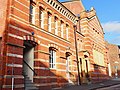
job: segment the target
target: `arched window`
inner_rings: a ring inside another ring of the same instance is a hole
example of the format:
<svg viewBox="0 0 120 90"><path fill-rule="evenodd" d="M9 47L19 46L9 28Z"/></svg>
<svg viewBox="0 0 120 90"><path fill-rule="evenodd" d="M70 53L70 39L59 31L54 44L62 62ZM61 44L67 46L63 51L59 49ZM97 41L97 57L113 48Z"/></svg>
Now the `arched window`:
<svg viewBox="0 0 120 90"><path fill-rule="evenodd" d="M49 58L49 64L50 68L56 68L56 49L54 47L50 47L49 50L50 55Z"/></svg>
<svg viewBox="0 0 120 90"><path fill-rule="evenodd" d="M44 28L44 10L41 6L39 9L39 14L40 26L42 28Z"/></svg>
<svg viewBox="0 0 120 90"><path fill-rule="evenodd" d="M69 50L65 53L66 55L66 72L69 72L70 71L70 67L71 63L69 62L71 62L70 57L72 54ZM69 78L69 75L66 76Z"/></svg>
<svg viewBox="0 0 120 90"><path fill-rule="evenodd" d="M67 23L66 25L66 37L67 41L69 37L69 27Z"/></svg>
<svg viewBox="0 0 120 90"><path fill-rule="evenodd" d="M58 19L55 15L55 35L58 35Z"/></svg>
<svg viewBox="0 0 120 90"><path fill-rule="evenodd" d="M61 36L63 39L64 35L64 24L62 20L61 22Z"/></svg>
<svg viewBox="0 0 120 90"><path fill-rule="evenodd" d="M30 12L29 16L29 19L30 23L35 24L35 3L34 2L30 0L30 7L29 11L30 9L29 14Z"/></svg>
<svg viewBox="0 0 120 90"><path fill-rule="evenodd" d="M51 18L52 15L49 11L48 14L48 31L51 32L51 28L52 30L51 25L52 19L51 21L52 16Z"/></svg>

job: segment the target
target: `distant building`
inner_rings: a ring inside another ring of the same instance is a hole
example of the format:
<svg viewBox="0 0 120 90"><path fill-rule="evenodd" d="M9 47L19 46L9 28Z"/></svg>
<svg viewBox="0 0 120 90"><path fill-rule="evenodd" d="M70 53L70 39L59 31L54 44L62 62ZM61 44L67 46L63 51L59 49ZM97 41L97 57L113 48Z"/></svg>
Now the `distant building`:
<svg viewBox="0 0 120 90"><path fill-rule="evenodd" d="M120 46L118 45L107 43L107 45L109 49L108 53L109 55L109 59L111 71L110 70L111 74L110 72L111 75L109 76L114 77L120 77Z"/></svg>
<svg viewBox="0 0 120 90"><path fill-rule="evenodd" d="M61 3L57 0L1 0L0 3L0 44L0 89L5 90L9 89L20 90L24 90L34 89L43 90L58 89L64 86L73 84L78 84L78 82L82 83L86 83L95 82L107 79L107 58L105 53L106 51L104 39L104 33L100 23L96 15L94 8L92 7L90 11L86 11L83 6L81 1L76 0L68 2ZM77 79L80 75L80 81ZM78 77L78 72L80 74ZM71 6L68 4L71 3ZM76 34L76 39L75 37Z"/></svg>

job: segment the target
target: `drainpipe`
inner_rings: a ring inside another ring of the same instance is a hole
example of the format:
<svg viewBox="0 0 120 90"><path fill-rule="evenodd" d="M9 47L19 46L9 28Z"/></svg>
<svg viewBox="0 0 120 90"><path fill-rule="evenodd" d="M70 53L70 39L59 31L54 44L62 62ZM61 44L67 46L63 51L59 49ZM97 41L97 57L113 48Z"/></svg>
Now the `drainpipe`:
<svg viewBox="0 0 120 90"><path fill-rule="evenodd" d="M81 34L80 22L80 16L78 16L78 20L79 26L79 31Z"/></svg>
<svg viewBox="0 0 120 90"><path fill-rule="evenodd" d="M78 76L78 85L81 85L81 80L80 75L79 66L78 53L77 45L76 34L77 27L78 26L74 25L74 33L75 43L76 55L77 64Z"/></svg>

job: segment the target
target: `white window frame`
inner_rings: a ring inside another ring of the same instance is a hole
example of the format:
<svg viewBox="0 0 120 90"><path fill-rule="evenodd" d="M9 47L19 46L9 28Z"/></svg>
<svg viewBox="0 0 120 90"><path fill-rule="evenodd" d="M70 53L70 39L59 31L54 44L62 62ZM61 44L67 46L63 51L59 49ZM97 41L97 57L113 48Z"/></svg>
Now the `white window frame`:
<svg viewBox="0 0 120 90"><path fill-rule="evenodd" d="M69 27L70 26L66 25L66 38L68 41L69 37Z"/></svg>
<svg viewBox="0 0 120 90"><path fill-rule="evenodd" d="M30 22L33 24L35 24L35 7L33 3L31 1L30 6Z"/></svg>
<svg viewBox="0 0 120 90"><path fill-rule="evenodd" d="M61 20L61 36L63 39L64 35L64 24Z"/></svg>
<svg viewBox="0 0 120 90"><path fill-rule="evenodd" d="M40 21L40 27L44 29L44 11L40 6L40 13L39 11L40 17L39 15Z"/></svg>
<svg viewBox="0 0 120 90"><path fill-rule="evenodd" d="M58 20L55 16L55 35L58 35Z"/></svg>
<svg viewBox="0 0 120 90"><path fill-rule="evenodd" d="M51 31L52 27L51 28L52 24L51 26L52 22L51 24L52 20L51 17L52 19L52 17L50 13L48 13L48 31L51 32L52 30Z"/></svg>
<svg viewBox="0 0 120 90"><path fill-rule="evenodd" d="M56 67L56 51L55 51L51 49L49 51L50 54L49 63L50 68L55 69Z"/></svg>
<svg viewBox="0 0 120 90"><path fill-rule="evenodd" d="M69 61L70 57L68 55L66 58L66 71L69 72Z"/></svg>

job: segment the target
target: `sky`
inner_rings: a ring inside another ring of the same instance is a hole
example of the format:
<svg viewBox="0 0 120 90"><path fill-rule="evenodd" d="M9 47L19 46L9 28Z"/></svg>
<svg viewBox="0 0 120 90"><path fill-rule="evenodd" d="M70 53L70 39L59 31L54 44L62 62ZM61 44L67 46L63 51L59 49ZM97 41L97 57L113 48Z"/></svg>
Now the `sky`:
<svg viewBox="0 0 120 90"><path fill-rule="evenodd" d="M86 10L90 10L91 7L94 7L96 11L96 13L102 26L105 33L105 41L106 39L109 43L113 44L120 45L120 0L82 0L82 2ZM68 0L59 0L61 2L66 1Z"/></svg>

